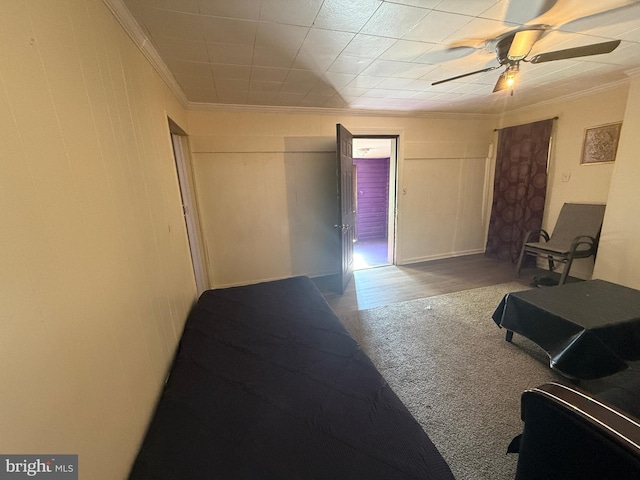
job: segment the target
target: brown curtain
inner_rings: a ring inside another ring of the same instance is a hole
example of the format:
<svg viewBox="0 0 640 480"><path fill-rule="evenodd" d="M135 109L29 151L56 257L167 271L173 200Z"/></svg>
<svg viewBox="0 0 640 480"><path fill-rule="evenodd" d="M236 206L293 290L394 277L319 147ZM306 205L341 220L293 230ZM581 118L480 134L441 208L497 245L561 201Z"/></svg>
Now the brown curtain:
<svg viewBox="0 0 640 480"><path fill-rule="evenodd" d="M527 231L541 228L545 202L547 179L547 165L549 146L553 124L553 119L541 121L507 128L499 130L492 210L490 220L487 244L485 254L498 259L516 263L519 257L524 237Z"/></svg>

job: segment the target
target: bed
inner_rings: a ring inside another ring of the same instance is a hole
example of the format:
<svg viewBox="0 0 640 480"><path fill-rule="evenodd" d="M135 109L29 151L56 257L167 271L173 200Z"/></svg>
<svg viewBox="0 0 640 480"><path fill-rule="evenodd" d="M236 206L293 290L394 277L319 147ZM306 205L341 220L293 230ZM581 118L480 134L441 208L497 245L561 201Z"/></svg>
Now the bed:
<svg viewBox="0 0 640 480"><path fill-rule="evenodd" d="M171 479L397 479L454 479L449 467L426 434L342 324L309 278L298 277L253 285L205 291L188 317L169 376L129 477L134 480Z"/></svg>

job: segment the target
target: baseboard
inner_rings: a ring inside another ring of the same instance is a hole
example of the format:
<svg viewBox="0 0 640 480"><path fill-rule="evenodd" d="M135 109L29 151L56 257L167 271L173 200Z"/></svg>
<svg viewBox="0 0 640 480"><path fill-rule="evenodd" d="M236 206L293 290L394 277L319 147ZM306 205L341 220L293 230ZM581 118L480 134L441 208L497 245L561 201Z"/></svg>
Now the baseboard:
<svg viewBox="0 0 640 480"><path fill-rule="evenodd" d="M301 273L286 275L271 277L257 279L253 279L244 281L221 284L217 285L211 287L211 289L218 289L234 287L243 286L273 281L281 280L293 277L302 276L306 276L313 279L314 278L325 277L339 275L337 271L333 273Z"/></svg>
<svg viewBox="0 0 640 480"><path fill-rule="evenodd" d="M451 252L442 254L411 258L397 261L396 265L406 265L423 262L443 259L452 258L470 255L481 254L485 252L484 248L457 252Z"/></svg>

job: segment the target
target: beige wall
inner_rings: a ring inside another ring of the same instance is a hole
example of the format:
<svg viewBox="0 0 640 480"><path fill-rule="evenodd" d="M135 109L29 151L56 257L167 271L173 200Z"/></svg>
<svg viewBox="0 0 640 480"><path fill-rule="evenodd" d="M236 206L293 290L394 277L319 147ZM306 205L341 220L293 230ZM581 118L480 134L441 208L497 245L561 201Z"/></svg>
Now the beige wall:
<svg viewBox="0 0 640 480"><path fill-rule="evenodd" d="M382 116L341 116L326 114L298 114L221 111L213 110L188 112L198 200L212 288L304 274L310 276L336 273L339 269L337 234L333 226L337 221L335 165L335 123L341 123L356 134L399 134L398 165L399 178L397 249L397 263L401 264L483 251L487 218L486 205L487 195L485 178L491 165L487 158L493 134L493 119L484 117L445 116L425 118Z"/></svg>
<svg viewBox="0 0 640 480"><path fill-rule="evenodd" d="M507 113L494 117L435 116L426 118L259 113L255 112L189 111L196 176L211 286L219 287L300 274L317 275L337 272L338 268L336 236L332 226L336 221L334 162L335 123L341 123L357 134L399 134L397 264L403 264L484 251L486 230L489 217L494 163L487 155L497 138L493 127L515 125L558 116L553 135L548 190L543 227L551 232L564 202L607 203L614 164L580 165L585 128L623 120L627 104L628 84L589 95ZM594 264L593 258L574 262L572 276L591 278Z"/></svg>
<svg viewBox="0 0 640 480"><path fill-rule="evenodd" d="M501 127L516 125L558 116L555 126L549 169L548 187L543 226L545 230L552 232L562 205L567 202L590 203L607 203L614 163L603 164L581 165L580 161L585 129L593 126L622 121L627 103L628 85L614 88L587 96L504 114L501 119ZM571 275L583 278L591 278L594 265L593 258L576 260L571 269ZM568 175L569 181L563 180Z"/></svg>
<svg viewBox="0 0 640 480"><path fill-rule="evenodd" d="M640 131L640 79L635 79L629 92L628 102L624 118L621 136L607 203L607 208L596 265L594 271L594 277L599 278L640 290L640 148L637 136Z"/></svg>
<svg viewBox="0 0 640 480"><path fill-rule="evenodd" d="M0 126L2 150L0 169L0 301L2 308L0 327L0 452L24 454L79 453L80 478L109 480L125 478L149 420L195 291L168 132L167 113L178 123L186 125L185 112L100 0L48 1L9 1L2 2L0 21Z"/></svg>

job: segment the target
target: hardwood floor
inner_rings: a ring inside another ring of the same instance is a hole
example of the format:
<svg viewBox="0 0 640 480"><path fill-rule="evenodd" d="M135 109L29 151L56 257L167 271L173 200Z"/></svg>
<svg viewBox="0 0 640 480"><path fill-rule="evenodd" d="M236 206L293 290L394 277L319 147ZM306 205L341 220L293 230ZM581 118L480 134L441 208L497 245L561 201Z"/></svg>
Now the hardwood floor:
<svg viewBox="0 0 640 480"><path fill-rule="evenodd" d="M475 288L514 281L528 287L534 276L549 274L543 270L533 269L523 271L520 278L516 278L514 265L486 257L482 254L438 260L403 266L386 266L356 271L352 280L344 293L340 295L332 288L335 280L329 277L314 279L315 283L338 316L357 310L362 310L404 301L455 292Z"/></svg>

